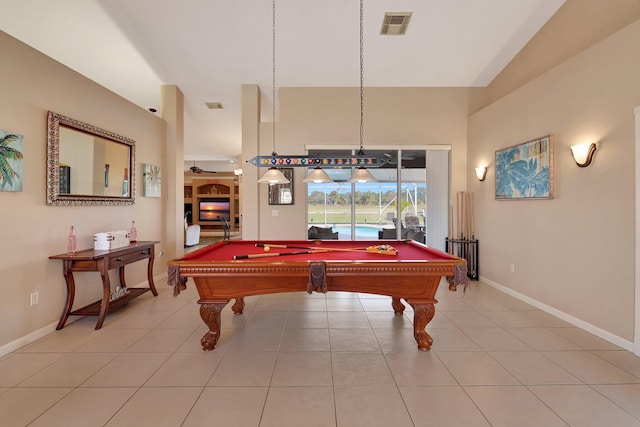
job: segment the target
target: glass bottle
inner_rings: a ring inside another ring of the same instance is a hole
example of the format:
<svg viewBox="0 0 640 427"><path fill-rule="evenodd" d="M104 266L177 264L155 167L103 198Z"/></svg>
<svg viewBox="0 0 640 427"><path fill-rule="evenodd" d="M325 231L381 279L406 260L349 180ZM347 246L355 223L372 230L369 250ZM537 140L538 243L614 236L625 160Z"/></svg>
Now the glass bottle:
<svg viewBox="0 0 640 427"><path fill-rule="evenodd" d="M135 225L135 221L132 221L132 224L130 230L130 242L136 242L137 240L137 230Z"/></svg>
<svg viewBox="0 0 640 427"><path fill-rule="evenodd" d="M71 253L75 253L77 248L77 241L75 233L74 226L71 226L68 238L68 252Z"/></svg>

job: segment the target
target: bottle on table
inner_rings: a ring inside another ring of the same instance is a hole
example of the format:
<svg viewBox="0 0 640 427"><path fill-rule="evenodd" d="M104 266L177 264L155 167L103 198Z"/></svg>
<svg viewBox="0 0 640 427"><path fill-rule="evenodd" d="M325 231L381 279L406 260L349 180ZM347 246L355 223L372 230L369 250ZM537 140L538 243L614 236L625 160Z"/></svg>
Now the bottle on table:
<svg viewBox="0 0 640 427"><path fill-rule="evenodd" d="M137 240L137 230L135 225L135 221L132 221L132 224L130 230L130 242L136 242Z"/></svg>
<svg viewBox="0 0 640 427"><path fill-rule="evenodd" d="M71 253L75 253L77 249L77 239L75 233L74 226L71 226L68 238L68 252Z"/></svg>

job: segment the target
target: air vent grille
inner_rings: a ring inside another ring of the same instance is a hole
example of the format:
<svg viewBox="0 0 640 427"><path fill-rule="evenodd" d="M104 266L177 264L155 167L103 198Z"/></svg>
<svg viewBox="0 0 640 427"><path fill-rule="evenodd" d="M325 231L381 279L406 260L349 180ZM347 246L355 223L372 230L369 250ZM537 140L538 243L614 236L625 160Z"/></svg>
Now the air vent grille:
<svg viewBox="0 0 640 427"><path fill-rule="evenodd" d="M206 107L209 109L222 109L224 108L221 102L205 102Z"/></svg>
<svg viewBox="0 0 640 427"><path fill-rule="evenodd" d="M403 35L406 33L407 27L411 17L412 12L388 12L384 15L381 31L381 35Z"/></svg>

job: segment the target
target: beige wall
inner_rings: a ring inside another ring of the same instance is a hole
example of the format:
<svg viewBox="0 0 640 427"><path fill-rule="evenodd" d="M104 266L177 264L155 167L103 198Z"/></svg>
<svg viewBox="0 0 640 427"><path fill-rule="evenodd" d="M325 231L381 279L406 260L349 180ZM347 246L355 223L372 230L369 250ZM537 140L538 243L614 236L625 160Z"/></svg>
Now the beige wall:
<svg viewBox="0 0 640 427"><path fill-rule="evenodd" d="M66 252L66 243L69 227L75 225L79 248L93 247L92 236L97 232L118 229L128 229L132 220L136 220L140 240L161 240L163 232L163 198L142 198L142 163L164 165L165 124L162 120L10 37L0 31L0 47L4 66L0 67L0 90L3 100L0 104L0 129L24 135L24 183L22 192L0 192L0 346L6 349L18 340L56 325L62 311L66 296L61 261L47 260L50 255ZM48 109L133 139L136 143L136 202L134 206L112 207L63 207L46 205L46 125ZM76 308L101 297L101 284L98 273L77 274ZM134 286L146 282L146 266L141 262L127 267L127 285ZM155 275L166 273L165 258L158 257L154 270ZM30 292L40 293L39 305L30 306ZM162 250L164 242L156 247L158 255Z"/></svg>
<svg viewBox="0 0 640 427"><path fill-rule="evenodd" d="M448 144L452 146L452 192L461 191L466 187L466 140L469 90L465 88L365 88L364 141L365 150L376 146ZM279 154L303 154L307 145L359 145L360 102L359 88L288 88L280 88L278 121L276 131L276 147ZM278 206L269 206L267 202L267 188L263 185L257 193L259 209L251 211L244 209L243 214L245 219L260 212L259 239L291 238L306 238L306 185L301 182L306 173L305 168L295 168L294 205ZM260 137L260 155L269 155L272 150L271 123L262 123ZM243 192L250 186L259 186L245 175L243 179ZM272 216L272 210L278 210L278 217Z"/></svg>
<svg viewBox="0 0 640 427"><path fill-rule="evenodd" d="M475 192L477 234L481 242L481 277L529 297L625 340L633 341L634 315L634 133L633 108L640 104L640 49L640 20L632 24L471 116L469 120L468 153L470 167L486 162L490 165L486 181L480 183L469 175L468 188ZM555 134L555 199L536 201L494 201L494 150L542 136L549 133ZM576 167L568 150L571 144L600 141L593 165L585 169ZM515 273L508 272L508 263L515 263Z"/></svg>

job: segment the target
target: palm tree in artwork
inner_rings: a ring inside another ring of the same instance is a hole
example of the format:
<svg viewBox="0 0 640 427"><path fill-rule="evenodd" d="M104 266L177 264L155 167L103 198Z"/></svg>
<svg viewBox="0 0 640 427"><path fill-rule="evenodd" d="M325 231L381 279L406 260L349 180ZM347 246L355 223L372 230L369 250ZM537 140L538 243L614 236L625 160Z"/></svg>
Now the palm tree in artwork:
<svg viewBox="0 0 640 427"><path fill-rule="evenodd" d="M13 183L14 179L19 178L15 170L11 167L10 160L19 160L23 158L23 156L21 152L9 146L10 143L17 141L19 137L13 134L8 134L1 138L0 139L0 188L11 186Z"/></svg>

